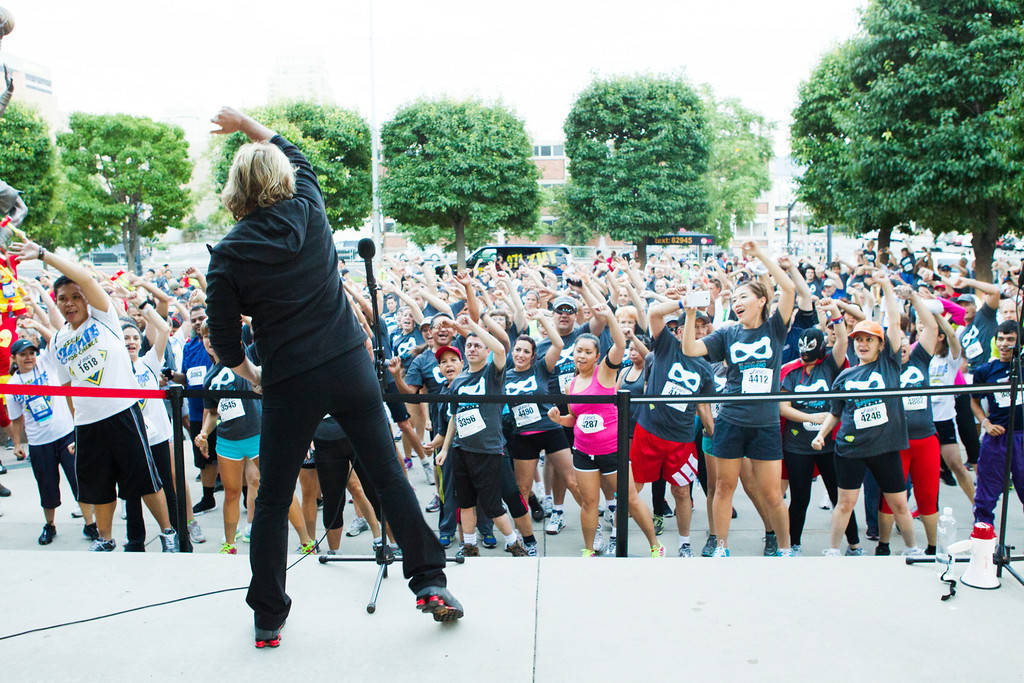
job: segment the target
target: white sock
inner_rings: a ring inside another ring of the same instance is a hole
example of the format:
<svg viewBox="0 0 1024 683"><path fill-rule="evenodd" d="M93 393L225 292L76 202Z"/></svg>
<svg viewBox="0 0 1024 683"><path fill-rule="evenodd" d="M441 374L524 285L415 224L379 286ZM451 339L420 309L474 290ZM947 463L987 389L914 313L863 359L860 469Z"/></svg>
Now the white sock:
<svg viewBox="0 0 1024 683"><path fill-rule="evenodd" d="M688 536L680 536L679 539L679 546L680 550L682 548L684 544L689 544L690 542L690 537Z"/></svg>
<svg viewBox="0 0 1024 683"><path fill-rule="evenodd" d="M463 540L464 544L471 545L477 545L477 537L475 533L469 534L464 533Z"/></svg>
<svg viewBox="0 0 1024 683"><path fill-rule="evenodd" d="M560 513L564 513L564 504L553 504L553 511L556 512Z"/></svg>
<svg viewBox="0 0 1024 683"><path fill-rule="evenodd" d="M518 538L516 532L513 530L512 534L505 537L505 547L509 547L513 545L518 542Z"/></svg>
<svg viewBox="0 0 1024 683"><path fill-rule="evenodd" d="M378 536L380 537L375 537L373 540L373 544L378 544L382 543L382 536Z"/></svg>

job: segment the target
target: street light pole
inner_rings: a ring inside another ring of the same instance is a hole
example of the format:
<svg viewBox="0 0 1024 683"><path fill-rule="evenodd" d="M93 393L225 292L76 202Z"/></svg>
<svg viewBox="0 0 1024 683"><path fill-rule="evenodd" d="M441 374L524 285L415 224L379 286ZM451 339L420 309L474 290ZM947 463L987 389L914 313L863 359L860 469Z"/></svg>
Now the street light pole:
<svg viewBox="0 0 1024 683"><path fill-rule="evenodd" d="M787 252L791 254L791 236L792 238L791 229L791 214L793 208L798 201L794 199L787 207Z"/></svg>
<svg viewBox="0 0 1024 683"><path fill-rule="evenodd" d="M379 191L379 166L380 162L379 137L377 118L375 90L375 58L374 41L373 0L368 0L369 12L370 83L371 135L372 210L371 217L372 238L377 248L376 252L380 259L384 252L382 222Z"/></svg>

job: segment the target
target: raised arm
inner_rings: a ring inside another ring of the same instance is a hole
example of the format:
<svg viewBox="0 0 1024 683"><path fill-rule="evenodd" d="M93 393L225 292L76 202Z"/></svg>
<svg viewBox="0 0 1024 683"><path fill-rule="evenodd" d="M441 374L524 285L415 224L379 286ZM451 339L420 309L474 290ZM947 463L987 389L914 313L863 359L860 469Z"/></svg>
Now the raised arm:
<svg viewBox="0 0 1024 683"><path fill-rule="evenodd" d="M879 270L874 274L874 278L878 281L883 293L888 324L886 335L893 352L899 354L902 345L901 312L901 307L895 293L892 281L884 272Z"/></svg>
<svg viewBox="0 0 1024 683"><path fill-rule="evenodd" d="M796 286L780 265L765 254L755 242L749 241L743 244L743 251L750 256L758 258L766 267L779 289L779 300L777 309L784 323L788 325L791 320L796 296Z"/></svg>
<svg viewBox="0 0 1024 683"><path fill-rule="evenodd" d="M88 304L93 308L102 312L107 312L112 304L110 298L100 285L84 267L47 250L30 240L23 242L14 242L10 244L9 251L17 256L22 261L36 259L55 268L64 275L79 285Z"/></svg>
<svg viewBox="0 0 1024 683"><path fill-rule="evenodd" d="M493 354L493 362L497 372L503 370L505 366L507 355L505 348L500 341L477 322L473 320L470 316L464 314L459 316L457 324L466 328L481 339L485 345Z"/></svg>
<svg viewBox="0 0 1024 683"><path fill-rule="evenodd" d="M170 328L166 321L153 306L148 301L144 301L139 304L139 309L146 321L146 335L152 347L156 352L157 358L162 360L170 333Z"/></svg>
<svg viewBox="0 0 1024 683"><path fill-rule="evenodd" d="M845 319L838 305L838 301L828 298L824 298L819 300L816 304L825 314L832 323L836 338L835 344L833 346L833 359L838 367L842 367L846 359L846 355L848 348L848 330L845 323Z"/></svg>
<svg viewBox="0 0 1024 683"><path fill-rule="evenodd" d="M945 335L949 349L950 356L955 359L960 358L962 348L959 340L956 335L956 333L948 319L944 315L934 314L935 319L940 331Z"/></svg>
<svg viewBox="0 0 1024 683"><path fill-rule="evenodd" d="M224 135L241 132L254 142L267 142L276 135L274 131L243 113L231 107L222 107L210 121L220 127L211 133Z"/></svg>
<svg viewBox="0 0 1024 683"><path fill-rule="evenodd" d="M564 341L558 333L556 328L549 314L538 309L529 310L525 315L528 320L538 320L551 343L545 355L545 363L549 372L554 371L561 353L564 348Z"/></svg>
<svg viewBox="0 0 1024 683"><path fill-rule="evenodd" d="M934 315L927 307L923 299L910 287L905 285L896 290L899 296L910 301L917 315L917 319L922 323L923 327L918 336L918 342L930 355L934 355L936 350L939 327Z"/></svg>

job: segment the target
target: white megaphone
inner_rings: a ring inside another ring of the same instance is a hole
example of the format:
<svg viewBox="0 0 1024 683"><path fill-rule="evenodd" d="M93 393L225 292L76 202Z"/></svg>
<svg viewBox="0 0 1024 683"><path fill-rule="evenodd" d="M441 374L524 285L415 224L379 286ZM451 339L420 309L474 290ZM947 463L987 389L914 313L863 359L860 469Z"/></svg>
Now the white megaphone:
<svg viewBox="0 0 1024 683"><path fill-rule="evenodd" d="M974 525L970 538L953 544L948 549L950 555L971 550L971 556L967 569L960 578L960 582L967 586L982 589L996 589L1000 587L1000 582L996 575L996 568L994 562L994 557L996 542L996 536L992 525L984 522L979 522Z"/></svg>

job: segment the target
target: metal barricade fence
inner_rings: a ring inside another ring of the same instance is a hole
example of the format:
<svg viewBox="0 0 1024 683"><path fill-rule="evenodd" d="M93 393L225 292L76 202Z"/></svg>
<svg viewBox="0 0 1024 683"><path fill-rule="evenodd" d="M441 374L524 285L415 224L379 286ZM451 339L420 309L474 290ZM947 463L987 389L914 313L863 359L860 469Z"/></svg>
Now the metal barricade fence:
<svg viewBox="0 0 1024 683"><path fill-rule="evenodd" d="M1009 389L1006 383L978 385L961 385L912 389L886 389L862 391L833 391L795 394L788 392L761 394L649 396L634 399L629 392L621 390L610 396L571 396L572 404L615 404L617 416L617 450L618 472L629 472L629 414L632 403L649 404L782 402L796 400L868 399L873 398L1003 393ZM251 391L188 389L176 384L168 385L165 390L113 389L0 384L0 394L46 395L55 396L164 398L170 400L174 439L175 491L184 491L186 486L185 473L183 423L184 398L240 398L261 399L262 395ZM405 403L489 403L512 404L533 403L560 405L570 402L568 396L556 394L481 395L395 394L387 393L382 396L383 401L397 401ZM619 529L628 530L628 500L629 478L620 476L617 480L616 499L625 502L616 507L616 524ZM181 496L181 502L177 507L178 529L187 529L187 514L185 497ZM617 538L616 557L626 557L628 550L628 531ZM188 533L180 533L179 546L181 552L193 552Z"/></svg>

